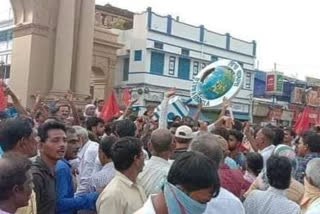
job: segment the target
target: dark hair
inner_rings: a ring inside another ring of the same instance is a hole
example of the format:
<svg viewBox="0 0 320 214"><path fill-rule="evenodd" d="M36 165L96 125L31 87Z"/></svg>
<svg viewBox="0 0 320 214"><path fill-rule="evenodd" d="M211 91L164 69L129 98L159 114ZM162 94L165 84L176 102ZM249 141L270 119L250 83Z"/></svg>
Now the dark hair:
<svg viewBox="0 0 320 214"><path fill-rule="evenodd" d="M134 137L135 135L136 127L133 121L126 119L125 120L121 120L116 122L115 127L115 131L118 137L122 138L123 137Z"/></svg>
<svg viewBox="0 0 320 214"><path fill-rule="evenodd" d="M217 135L221 136L222 137L227 141L229 140L229 132L226 128L222 127L218 127L214 129L214 131L213 129L211 133Z"/></svg>
<svg viewBox="0 0 320 214"><path fill-rule="evenodd" d="M32 132L32 126L29 121L23 118L16 118L14 119L8 119L1 124L0 131L0 145L4 152L10 151L11 150L15 147L19 140L23 139L22 138L31 136Z"/></svg>
<svg viewBox="0 0 320 214"><path fill-rule="evenodd" d="M235 130L234 129L229 131L229 137L231 135L235 137L237 141L242 142L244 136L241 131Z"/></svg>
<svg viewBox="0 0 320 214"><path fill-rule="evenodd" d="M261 131L264 136L264 137L268 139L268 143L271 144L275 143L274 142L275 137L275 133L274 132L271 128L265 127L261 129Z"/></svg>
<svg viewBox="0 0 320 214"><path fill-rule="evenodd" d="M241 132L243 128L241 121L237 120L234 120L234 123L232 127L233 129Z"/></svg>
<svg viewBox="0 0 320 214"><path fill-rule="evenodd" d="M284 136L284 132L283 129L276 127L278 128L274 128L273 130L275 135L274 134L274 139L273 144L277 146L278 145L283 143Z"/></svg>
<svg viewBox="0 0 320 214"><path fill-rule="evenodd" d="M301 136L303 140L303 143L309 147L310 152L315 152L319 153L320 151L320 135L313 131L305 131L307 132L303 132Z"/></svg>
<svg viewBox="0 0 320 214"><path fill-rule="evenodd" d="M57 113L60 109L60 108L64 107L68 107L69 111L71 110L70 106L67 104L62 104L58 106L56 111Z"/></svg>
<svg viewBox="0 0 320 214"><path fill-rule="evenodd" d="M320 135L313 131L311 131L304 133L302 136L304 144L306 144L308 147L310 151L310 152L314 152L319 153L320 151Z"/></svg>
<svg viewBox="0 0 320 214"><path fill-rule="evenodd" d="M158 129L153 132L152 132L150 141L153 149L157 154L164 152L169 151L173 140L173 137L169 130L165 129Z"/></svg>
<svg viewBox="0 0 320 214"><path fill-rule="evenodd" d="M31 161L28 159L16 153L8 153L4 155L3 156L1 160L0 158L0 190L1 188L0 195L0 201L8 200L10 196L10 194L14 186L18 185L17 186L22 188L27 179L26 174L27 171L30 170L31 166Z"/></svg>
<svg viewBox="0 0 320 214"><path fill-rule="evenodd" d="M55 121L49 121L51 122L42 123L38 129L38 135L40 138L40 142L44 143L48 138L48 133L50 130L57 129L64 130L62 131L66 132L66 126L62 123Z"/></svg>
<svg viewBox="0 0 320 214"><path fill-rule="evenodd" d="M98 126L99 122L100 123L104 124L104 120L100 118L96 117L88 117L86 121L86 128L90 131L92 131L92 128Z"/></svg>
<svg viewBox="0 0 320 214"><path fill-rule="evenodd" d="M131 137L123 137L118 140L115 144L113 144L111 151L111 157L113 161L114 165L117 170L122 171L128 169L132 164L134 160L134 157L137 156L142 155L142 143L139 138Z"/></svg>
<svg viewBox="0 0 320 214"><path fill-rule="evenodd" d="M263 168L263 164L264 164L262 155L260 153L256 152L248 152L246 156L247 167L256 175L254 176L258 176Z"/></svg>
<svg viewBox="0 0 320 214"><path fill-rule="evenodd" d="M113 136L105 136L107 137L103 137L100 142L100 146L99 147L102 152L109 158L111 158L111 149L113 145L117 140L117 138Z"/></svg>
<svg viewBox="0 0 320 214"><path fill-rule="evenodd" d="M219 194L220 186L220 182L217 169L216 164L209 159L209 158L202 154L198 152L185 152L177 157L177 158L173 163L169 171L168 176L168 182L174 185L180 185L188 192L190 192L202 189L213 187L215 193L213 197L215 197Z"/></svg>
<svg viewBox="0 0 320 214"><path fill-rule="evenodd" d="M267 161L267 177L270 185L275 188L283 190L289 188L291 179L291 173L292 169L291 162L287 157L282 156L272 155Z"/></svg>
<svg viewBox="0 0 320 214"><path fill-rule="evenodd" d="M183 125L184 125L188 126L192 129L194 125L195 122L194 121L192 117L188 116L184 116L183 118L182 116L181 123Z"/></svg>
<svg viewBox="0 0 320 214"><path fill-rule="evenodd" d="M288 131L293 138L297 137L296 136L296 133L295 132L292 128L288 127L287 127L283 129L285 130L283 131Z"/></svg>

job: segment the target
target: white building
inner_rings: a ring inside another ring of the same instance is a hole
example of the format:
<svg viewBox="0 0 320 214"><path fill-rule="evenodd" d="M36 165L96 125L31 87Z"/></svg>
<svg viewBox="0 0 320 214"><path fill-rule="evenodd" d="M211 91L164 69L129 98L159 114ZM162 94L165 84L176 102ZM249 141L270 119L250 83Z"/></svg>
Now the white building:
<svg viewBox="0 0 320 214"><path fill-rule="evenodd" d="M0 14L0 78L3 79L3 78L8 79L10 74L11 55L12 49L12 42L13 22L13 14L12 9L6 9L8 10L1 11Z"/></svg>
<svg viewBox="0 0 320 214"><path fill-rule="evenodd" d="M221 34L208 30L203 26L194 26L182 22L169 16L162 16L158 15L148 8L146 12L135 14L134 19L133 29L121 31L122 30L112 30L119 34L119 42L125 44L124 48L118 51L119 58L117 68L116 81L115 85L119 88L127 86L133 89L133 94L138 97L138 90L140 95L140 104L144 105L161 102L164 92L170 88L176 87L179 95L186 97L188 100L193 77L203 68L210 63L219 59L231 59L240 63L243 67L245 71L245 80L242 89L233 101L233 108L236 118L244 120L250 119L253 84L254 76L253 72L256 52L256 45L255 41L244 41L233 37L229 34ZM215 114L210 111L211 116Z"/></svg>

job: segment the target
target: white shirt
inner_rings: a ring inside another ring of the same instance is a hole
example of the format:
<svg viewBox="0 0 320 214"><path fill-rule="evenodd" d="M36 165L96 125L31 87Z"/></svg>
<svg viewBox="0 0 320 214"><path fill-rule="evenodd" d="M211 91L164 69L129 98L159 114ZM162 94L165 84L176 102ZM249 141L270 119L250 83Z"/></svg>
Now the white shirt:
<svg viewBox="0 0 320 214"><path fill-rule="evenodd" d="M275 148L275 146L273 145L271 145L267 147L260 151L259 152L262 156L263 157L264 167L265 168L266 168L266 164L268 159L269 159L272 154L272 153Z"/></svg>
<svg viewBox="0 0 320 214"><path fill-rule="evenodd" d="M99 191L106 187L114 177L115 174L115 170L113 162L110 162L103 166L103 168L98 172L93 174L92 178L91 179L91 183L92 191Z"/></svg>
<svg viewBox="0 0 320 214"><path fill-rule="evenodd" d="M273 188L274 187L269 187L268 190L264 191L256 190L252 191L247 198L244 203L246 214L298 214L300 213L300 209L299 205L294 202L287 199L285 190L281 190Z"/></svg>
<svg viewBox="0 0 320 214"><path fill-rule="evenodd" d="M91 178L95 166L95 162L96 158L98 155L99 144L95 142L89 140L82 148L79 153L78 156L79 162L79 166L78 171L79 169L77 194L82 193L90 192L90 188Z"/></svg>
<svg viewBox="0 0 320 214"><path fill-rule="evenodd" d="M203 214L245 214L245 211L243 206L240 200L227 190L221 187L220 190L219 195L215 198L214 198L209 202L208 202L206 210Z"/></svg>
<svg viewBox="0 0 320 214"><path fill-rule="evenodd" d="M162 185L166 179L171 165L168 161L162 158L154 156L152 156L150 160L147 161L143 170L139 175L137 181L137 183L141 185L144 189L147 197L152 194L160 193L162 190Z"/></svg>
<svg viewBox="0 0 320 214"><path fill-rule="evenodd" d="M320 212L320 198L319 198L313 202L309 207L305 214L319 214Z"/></svg>
<svg viewBox="0 0 320 214"><path fill-rule="evenodd" d="M151 198L152 195L151 194L145 203L144 203L143 207L134 213L135 214L156 214Z"/></svg>

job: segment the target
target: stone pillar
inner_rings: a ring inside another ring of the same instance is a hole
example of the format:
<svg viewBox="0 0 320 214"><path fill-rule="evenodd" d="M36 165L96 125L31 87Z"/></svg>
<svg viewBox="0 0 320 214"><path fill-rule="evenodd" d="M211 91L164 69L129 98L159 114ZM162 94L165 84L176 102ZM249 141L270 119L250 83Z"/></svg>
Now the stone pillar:
<svg viewBox="0 0 320 214"><path fill-rule="evenodd" d="M77 56L76 64L75 85L75 91L78 96L86 96L90 94L90 78L92 70L92 65L93 43L94 32L95 14L95 0L82 0L81 9L79 34Z"/></svg>
<svg viewBox="0 0 320 214"><path fill-rule="evenodd" d="M49 28L46 26L36 25L31 23L29 24L22 24L14 28L11 69L11 75L9 85L11 88L17 95L24 106L31 106L31 102L30 95L36 93L37 91L46 92L48 91L51 83L50 78L50 69L48 66L49 62L49 55L50 43L48 38Z"/></svg>
<svg viewBox="0 0 320 214"><path fill-rule="evenodd" d="M74 28L75 18L75 0L61 0L60 5L58 17L57 29L56 36L56 43L55 54L54 67L52 92L65 92L70 90L71 77L73 53Z"/></svg>

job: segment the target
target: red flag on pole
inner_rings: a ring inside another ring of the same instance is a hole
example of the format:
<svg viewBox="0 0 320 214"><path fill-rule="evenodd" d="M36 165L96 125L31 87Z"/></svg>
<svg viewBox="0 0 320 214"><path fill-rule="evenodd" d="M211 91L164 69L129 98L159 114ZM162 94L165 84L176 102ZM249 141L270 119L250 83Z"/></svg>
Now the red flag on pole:
<svg viewBox="0 0 320 214"><path fill-rule="evenodd" d="M7 105L7 96L5 94L3 84L4 83L0 82L0 109L1 111L6 109Z"/></svg>
<svg viewBox="0 0 320 214"><path fill-rule="evenodd" d="M308 106L306 106L301 114L298 118L296 123L294 127L294 129L297 134L301 134L304 131L308 130L310 128L309 124L310 120L309 113L310 115L310 107Z"/></svg>
<svg viewBox="0 0 320 214"><path fill-rule="evenodd" d="M119 113L120 109L118 104L113 90L112 91L105 101L102 109L100 114L100 118L101 118L106 121L107 121L111 118Z"/></svg>
<svg viewBox="0 0 320 214"><path fill-rule="evenodd" d="M129 104L131 99L131 95L129 90L130 89L126 88L124 90L123 88L122 94L122 98L123 102L127 107Z"/></svg>

